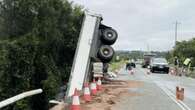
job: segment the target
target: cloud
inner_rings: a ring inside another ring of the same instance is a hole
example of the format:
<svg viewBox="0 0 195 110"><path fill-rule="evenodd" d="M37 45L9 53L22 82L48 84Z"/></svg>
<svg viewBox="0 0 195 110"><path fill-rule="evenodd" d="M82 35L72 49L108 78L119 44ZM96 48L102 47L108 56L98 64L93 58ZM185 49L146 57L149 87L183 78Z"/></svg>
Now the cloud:
<svg viewBox="0 0 195 110"><path fill-rule="evenodd" d="M194 21L195 17L192 15L195 15L195 8L193 5L195 2L194 0L121 0L123 1L117 0L73 0L74 2L82 5L86 8L95 12L102 14L104 19L103 23L113 27L118 31L119 38L114 46L115 49L119 50L147 50L147 46L148 44L151 50L169 50L173 48L174 42L174 23L177 19L181 23L178 28L178 40L184 40L192 38L195 33L195 23Z"/></svg>

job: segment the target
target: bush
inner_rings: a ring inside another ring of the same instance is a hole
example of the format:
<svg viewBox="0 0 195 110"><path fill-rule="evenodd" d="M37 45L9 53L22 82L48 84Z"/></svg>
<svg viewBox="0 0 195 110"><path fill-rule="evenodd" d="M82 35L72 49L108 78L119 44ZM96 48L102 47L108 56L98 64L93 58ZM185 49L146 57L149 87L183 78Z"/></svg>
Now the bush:
<svg viewBox="0 0 195 110"><path fill-rule="evenodd" d="M13 0L2 0L0 7L0 32L4 34L0 34L0 78L1 76L0 85L0 101L18 94L22 92L34 89L42 88L45 91L41 94L19 101L3 109L5 110L48 110L48 100L54 99L57 92L58 88L68 81L69 76L75 50L79 34L83 16L82 8L78 6L72 6L72 4L67 1L55 0Z"/></svg>

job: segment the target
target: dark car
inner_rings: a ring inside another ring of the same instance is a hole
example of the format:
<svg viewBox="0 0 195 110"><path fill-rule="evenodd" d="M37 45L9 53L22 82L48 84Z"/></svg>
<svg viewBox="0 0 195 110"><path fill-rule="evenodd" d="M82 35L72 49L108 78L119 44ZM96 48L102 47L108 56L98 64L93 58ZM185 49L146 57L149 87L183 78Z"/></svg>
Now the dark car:
<svg viewBox="0 0 195 110"><path fill-rule="evenodd" d="M131 63L127 63L126 66L126 70L131 70L133 68L131 67L136 68L136 64L132 62Z"/></svg>
<svg viewBox="0 0 195 110"><path fill-rule="evenodd" d="M136 65L133 61L132 63L131 61L130 66L136 68Z"/></svg>
<svg viewBox="0 0 195 110"><path fill-rule="evenodd" d="M162 72L169 73L169 66L167 60L164 58L154 58L151 60L150 69L152 73L157 72L155 71Z"/></svg>

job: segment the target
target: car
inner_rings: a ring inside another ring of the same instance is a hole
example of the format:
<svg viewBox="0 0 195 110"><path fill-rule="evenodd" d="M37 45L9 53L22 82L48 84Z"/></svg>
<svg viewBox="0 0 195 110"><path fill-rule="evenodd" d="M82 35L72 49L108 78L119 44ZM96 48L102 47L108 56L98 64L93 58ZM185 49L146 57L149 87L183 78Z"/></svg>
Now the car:
<svg viewBox="0 0 195 110"><path fill-rule="evenodd" d="M136 68L136 64L132 62L128 63L126 63L126 70L132 70L132 68Z"/></svg>
<svg viewBox="0 0 195 110"><path fill-rule="evenodd" d="M150 71L153 73L157 71L160 72L170 73L169 72L169 66L167 60L164 58L153 58L151 61L150 67Z"/></svg>
<svg viewBox="0 0 195 110"><path fill-rule="evenodd" d="M131 62L130 65L131 67L136 68L136 64L133 62Z"/></svg>

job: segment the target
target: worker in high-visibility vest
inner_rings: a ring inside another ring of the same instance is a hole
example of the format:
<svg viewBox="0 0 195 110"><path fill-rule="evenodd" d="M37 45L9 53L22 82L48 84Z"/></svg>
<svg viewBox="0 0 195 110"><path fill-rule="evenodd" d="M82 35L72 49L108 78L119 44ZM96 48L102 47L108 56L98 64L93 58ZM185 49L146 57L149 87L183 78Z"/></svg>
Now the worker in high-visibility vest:
<svg viewBox="0 0 195 110"><path fill-rule="evenodd" d="M186 75L186 72L188 75L191 65L191 59L190 58L186 58L183 63L183 75ZM187 70L186 71L186 69L187 69ZM185 70L185 71L184 72L184 70Z"/></svg>

